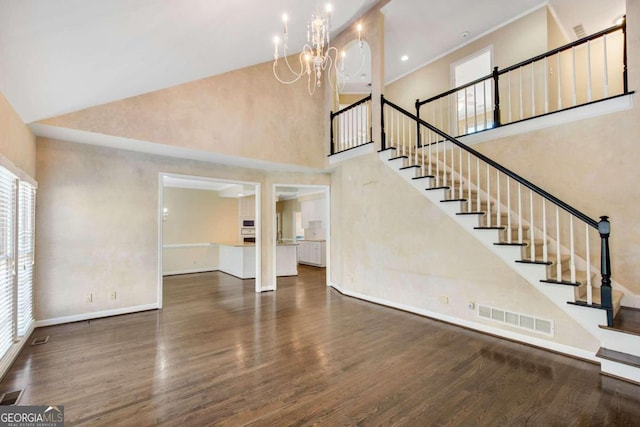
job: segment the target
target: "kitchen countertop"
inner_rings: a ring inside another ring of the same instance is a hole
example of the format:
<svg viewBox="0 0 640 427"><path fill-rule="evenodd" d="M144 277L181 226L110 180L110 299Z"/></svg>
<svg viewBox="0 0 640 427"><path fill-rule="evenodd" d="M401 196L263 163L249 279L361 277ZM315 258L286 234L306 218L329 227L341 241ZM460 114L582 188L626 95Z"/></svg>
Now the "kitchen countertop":
<svg viewBox="0 0 640 427"><path fill-rule="evenodd" d="M216 244L221 246L242 247L254 247L255 243L233 242L212 242L212 244ZM297 246L300 244L296 242L281 242L276 244L278 245L276 246Z"/></svg>
<svg viewBox="0 0 640 427"><path fill-rule="evenodd" d="M303 240L299 240L297 241L308 242L326 242L326 240L324 239L311 240L309 239L301 239Z"/></svg>

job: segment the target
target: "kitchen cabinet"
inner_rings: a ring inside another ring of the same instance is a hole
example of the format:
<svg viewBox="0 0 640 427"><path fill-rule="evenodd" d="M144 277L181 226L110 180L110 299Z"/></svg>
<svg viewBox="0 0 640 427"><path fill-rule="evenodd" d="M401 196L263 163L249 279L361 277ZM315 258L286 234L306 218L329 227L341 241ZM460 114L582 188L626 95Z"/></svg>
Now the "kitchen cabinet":
<svg viewBox="0 0 640 427"><path fill-rule="evenodd" d="M323 197L322 199L318 199L301 201L302 223L303 228L309 228L309 222L316 221L322 221L323 225L325 222L325 201Z"/></svg>
<svg viewBox="0 0 640 427"><path fill-rule="evenodd" d="M241 219L255 219L255 196L249 196L245 197L239 198L239 210Z"/></svg>
<svg viewBox="0 0 640 427"><path fill-rule="evenodd" d="M326 267L326 241L300 241L298 248L298 263L311 265L319 267Z"/></svg>

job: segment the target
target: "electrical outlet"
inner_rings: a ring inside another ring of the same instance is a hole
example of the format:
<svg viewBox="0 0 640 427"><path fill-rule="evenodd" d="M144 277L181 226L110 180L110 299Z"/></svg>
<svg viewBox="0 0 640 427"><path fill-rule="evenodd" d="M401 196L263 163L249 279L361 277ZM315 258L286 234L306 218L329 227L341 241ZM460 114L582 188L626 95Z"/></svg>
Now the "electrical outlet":
<svg viewBox="0 0 640 427"><path fill-rule="evenodd" d="M446 296L439 296L439 302L442 304L448 304L449 302L449 298Z"/></svg>
<svg viewBox="0 0 640 427"><path fill-rule="evenodd" d="M111 293L111 299L115 300L117 295L115 290L114 289Z"/></svg>
<svg viewBox="0 0 640 427"><path fill-rule="evenodd" d="M91 293L89 293L87 297L87 302L92 303L93 301L93 294Z"/></svg>
<svg viewBox="0 0 640 427"><path fill-rule="evenodd" d="M468 307L469 309L474 310L475 308L475 303L473 302L469 302Z"/></svg>

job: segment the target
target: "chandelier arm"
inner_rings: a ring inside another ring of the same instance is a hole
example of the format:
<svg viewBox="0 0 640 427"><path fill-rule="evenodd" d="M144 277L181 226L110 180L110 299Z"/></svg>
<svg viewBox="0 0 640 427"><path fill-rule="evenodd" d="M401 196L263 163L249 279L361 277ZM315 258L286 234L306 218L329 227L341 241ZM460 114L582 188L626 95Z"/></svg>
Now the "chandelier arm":
<svg viewBox="0 0 640 427"><path fill-rule="evenodd" d="M272 69L275 77L280 83L289 85L293 84L299 80L303 75L302 73L300 74L293 74L296 76L293 80L287 81L282 79L278 76L276 68L277 66L277 61L274 61Z"/></svg>

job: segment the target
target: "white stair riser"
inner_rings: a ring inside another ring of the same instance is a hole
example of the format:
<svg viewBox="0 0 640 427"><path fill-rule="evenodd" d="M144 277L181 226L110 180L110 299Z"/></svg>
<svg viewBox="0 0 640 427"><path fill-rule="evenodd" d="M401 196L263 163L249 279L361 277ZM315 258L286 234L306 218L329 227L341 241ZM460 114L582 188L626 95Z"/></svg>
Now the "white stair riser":
<svg viewBox="0 0 640 427"><path fill-rule="evenodd" d="M599 328L602 347L608 349L630 354L639 355L640 353L640 336L636 335L616 332L612 330Z"/></svg>
<svg viewBox="0 0 640 427"><path fill-rule="evenodd" d="M624 364L619 363L610 360L599 358L601 366L601 372L620 378L624 378L635 382L640 384L640 368L635 367Z"/></svg>

